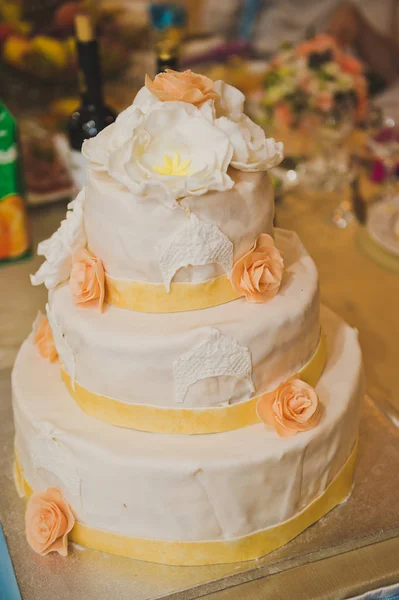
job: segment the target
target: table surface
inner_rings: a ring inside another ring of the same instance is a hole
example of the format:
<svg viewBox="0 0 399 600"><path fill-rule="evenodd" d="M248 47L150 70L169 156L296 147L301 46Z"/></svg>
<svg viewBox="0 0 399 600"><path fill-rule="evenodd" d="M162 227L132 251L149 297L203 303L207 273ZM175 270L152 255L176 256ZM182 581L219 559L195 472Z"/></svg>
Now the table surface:
<svg viewBox="0 0 399 600"><path fill-rule="evenodd" d="M325 193L300 193L298 190L285 196L283 202L277 206L277 226L296 230L319 269L322 302L339 314L360 332L360 340L364 355L368 392L373 399L385 409L399 410L399 370L397 366L399 351L399 321L398 317L399 275L382 267L360 251L357 240L359 225L354 221L345 229L334 228L329 222L329 214L338 202L338 197ZM251 600L286 597L281 592L298 569L298 598L337 598L335 586L360 593L366 582L371 582L370 587L392 583L399 579L399 565L388 559L395 544L395 552L399 552L399 540L387 540L339 557L329 558L310 565L313 575L306 577L304 566L210 596L214 600ZM30 260L0 268L0 369L11 366L19 346L30 330L38 310L44 308L47 295L44 285L34 289L30 284L29 274L34 272L42 261L37 256ZM31 213L34 244L52 234L65 214L65 204L36 209ZM344 579L316 575L325 568L339 575L343 564L347 575Z"/></svg>

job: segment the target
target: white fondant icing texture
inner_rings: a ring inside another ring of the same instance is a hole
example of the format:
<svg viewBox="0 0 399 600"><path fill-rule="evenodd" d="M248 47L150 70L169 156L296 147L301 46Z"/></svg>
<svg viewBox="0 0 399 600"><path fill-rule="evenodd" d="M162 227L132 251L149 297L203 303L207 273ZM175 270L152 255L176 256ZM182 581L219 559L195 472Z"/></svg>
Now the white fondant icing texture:
<svg viewBox="0 0 399 600"><path fill-rule="evenodd" d="M153 434L115 427L89 417L74 404L61 381L59 368L39 356L31 338L24 343L16 362L13 374L13 399L16 428L16 448L28 483L37 491L52 485L60 486L73 507L78 520L87 525L124 535L169 540L210 540L231 539L263 529L289 519L323 492L328 484L340 470L351 452L357 436L359 411L363 394L361 356L356 333L328 310L322 309L322 325L327 337L327 365L316 389L324 410L319 425L312 430L287 439L280 439L274 431L261 423L239 430L218 434L194 436Z"/></svg>
<svg viewBox="0 0 399 600"><path fill-rule="evenodd" d="M187 196L174 211L158 201L157 194L150 194L143 198L135 195L121 184L114 180L105 172L89 170L85 202L85 226L89 248L103 263L106 270L111 276L155 283L163 283L165 279L159 261L158 249L180 234L187 225L186 208L203 223L218 228L234 246L234 260L249 249L258 235L262 233L272 233L274 211L273 188L266 172L246 173L232 169L228 171L235 184L231 190L223 192L211 191L201 196ZM222 265L215 257L210 256L211 263L204 264L205 258L195 260L195 264L181 267L173 277L173 281L201 282L225 273L226 263L224 253Z"/></svg>
<svg viewBox="0 0 399 600"><path fill-rule="evenodd" d="M250 352L252 366L252 379L256 393L274 389L279 383L299 370L311 358L318 344L320 331L319 315L318 279L315 265L294 233L276 229L276 243L283 253L286 267L283 282L278 295L267 304L250 304L243 299L205 310L171 314L143 314L108 305L102 314L76 306L67 285L59 287L50 294L49 303L65 342L73 353L76 381L91 391L129 403L147 404L168 407L178 407L173 365L183 357L208 340L211 327ZM216 406L247 400L251 395L252 386L238 371L235 378L231 372L210 374L207 378L192 382L184 396L184 407Z"/></svg>

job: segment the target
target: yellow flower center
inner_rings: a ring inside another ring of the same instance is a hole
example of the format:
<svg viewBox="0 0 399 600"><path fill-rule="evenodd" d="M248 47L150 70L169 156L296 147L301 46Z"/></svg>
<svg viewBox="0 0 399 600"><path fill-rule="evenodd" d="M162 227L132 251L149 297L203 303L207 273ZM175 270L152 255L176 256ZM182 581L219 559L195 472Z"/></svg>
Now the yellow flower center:
<svg viewBox="0 0 399 600"><path fill-rule="evenodd" d="M180 156L178 152L175 152L172 159L167 155L163 156L164 164L162 165L157 165L151 168L156 172L161 175L173 176L177 176L182 177L190 174L194 171L188 168L191 162L190 158L184 161L180 161Z"/></svg>

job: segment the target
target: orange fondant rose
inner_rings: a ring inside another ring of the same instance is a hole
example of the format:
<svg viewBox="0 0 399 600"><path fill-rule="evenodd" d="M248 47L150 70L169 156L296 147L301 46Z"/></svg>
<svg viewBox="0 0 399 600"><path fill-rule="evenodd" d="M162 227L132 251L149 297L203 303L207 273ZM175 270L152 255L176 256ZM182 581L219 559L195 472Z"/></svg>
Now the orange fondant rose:
<svg viewBox="0 0 399 600"><path fill-rule="evenodd" d="M289 437L301 432L309 430L315 427L319 421L320 417L320 407L318 397L316 391L311 386L299 379L292 378L287 381L279 385L276 391L262 395L258 402L257 407L258 417L265 423L274 427L280 437Z"/></svg>
<svg viewBox="0 0 399 600"><path fill-rule="evenodd" d="M37 323L35 332L34 337L34 341L37 346L39 353L43 358L47 358L53 364L58 358L58 354L54 342L52 331L49 323L47 317L42 316L42 318Z"/></svg>
<svg viewBox="0 0 399 600"><path fill-rule="evenodd" d="M249 251L235 263L232 270L231 279L233 287L237 293L242 293L246 298L248 302L257 303L263 303L273 298L277 293L281 283L284 267L283 259L280 252L275 246L273 238L267 234L261 234L257 239Z"/></svg>
<svg viewBox="0 0 399 600"><path fill-rule="evenodd" d="M105 287L105 278L103 266L100 260L85 249L81 249L74 254L69 284L77 304L87 307L95 306L102 310L104 301Z"/></svg>
<svg viewBox="0 0 399 600"><path fill-rule="evenodd" d="M26 524L26 535L28 543L34 551L43 556L55 550L64 557L68 552L68 535L74 525L75 521L71 508L58 488L50 487L45 491L32 494L28 501L25 520Z"/></svg>
<svg viewBox="0 0 399 600"><path fill-rule="evenodd" d="M194 73L190 70L179 72L173 70L167 69L166 72L158 74L153 81L147 74L145 78L145 84L152 94L162 101L180 101L192 104L198 106L202 105L206 100L215 99L219 96L214 90L214 83L209 77Z"/></svg>

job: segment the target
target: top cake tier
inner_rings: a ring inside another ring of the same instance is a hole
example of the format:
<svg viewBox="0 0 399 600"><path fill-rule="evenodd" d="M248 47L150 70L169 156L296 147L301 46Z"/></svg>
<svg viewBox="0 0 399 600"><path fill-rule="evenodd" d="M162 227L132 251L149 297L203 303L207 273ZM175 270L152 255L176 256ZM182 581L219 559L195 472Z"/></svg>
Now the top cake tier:
<svg viewBox="0 0 399 600"><path fill-rule="evenodd" d="M189 196L182 201L179 209L173 210L161 203L155 194L149 194L144 201L105 172L89 171L84 203L84 221L88 247L102 262L107 273L114 277L169 285L173 282L202 282L231 271L231 263L248 250L259 235L263 233L272 234L274 211L274 199L273 188L267 173L245 173L231 168L230 174L235 186L229 191L210 191L201 197Z"/></svg>
<svg viewBox="0 0 399 600"><path fill-rule="evenodd" d="M117 122L83 145L83 153L89 160L85 207L85 224L89 249L102 261L107 272L110 276L154 283L164 283L167 289L171 282L200 282L230 272L233 260L248 250L260 234L272 232L274 208L272 186L264 171L281 161L283 145L266 138L264 132L244 114L244 96L233 87L187 71L183 73L168 71L151 80L147 77L146 84L138 94L132 105L119 116Z"/></svg>
<svg viewBox="0 0 399 600"><path fill-rule="evenodd" d="M181 73L169 70L152 80L148 78L132 104L119 117L95 137L84 142L82 152L88 160L87 184L73 203L58 231L48 240L39 245L39 252L47 259L32 280L34 284L45 283L49 290L69 279L80 301L93 299L93 289L98 287L96 281L105 278L104 284L97 294L99 301L143 312L180 312L224 304L244 295L254 302L265 301L278 290L283 260L273 245L274 190L266 171L279 164L283 156L283 144L266 137L264 131L244 114L244 95L232 86L188 71Z"/></svg>

